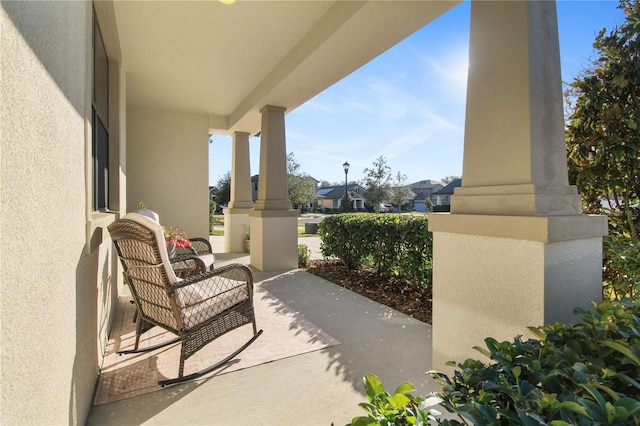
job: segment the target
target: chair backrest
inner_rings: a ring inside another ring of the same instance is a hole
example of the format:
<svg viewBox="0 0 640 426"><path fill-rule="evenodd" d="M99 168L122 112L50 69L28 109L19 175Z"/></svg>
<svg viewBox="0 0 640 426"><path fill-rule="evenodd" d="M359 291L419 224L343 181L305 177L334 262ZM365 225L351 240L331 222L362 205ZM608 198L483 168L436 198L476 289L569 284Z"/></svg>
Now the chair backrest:
<svg viewBox="0 0 640 426"><path fill-rule="evenodd" d="M163 230L159 223L147 216L137 213L129 213L121 219L114 222L108 228L124 269L124 273L133 295L140 314L146 320L169 329L178 330L182 327L175 298L172 296L171 285L179 281L171 266L166 248Z"/></svg>

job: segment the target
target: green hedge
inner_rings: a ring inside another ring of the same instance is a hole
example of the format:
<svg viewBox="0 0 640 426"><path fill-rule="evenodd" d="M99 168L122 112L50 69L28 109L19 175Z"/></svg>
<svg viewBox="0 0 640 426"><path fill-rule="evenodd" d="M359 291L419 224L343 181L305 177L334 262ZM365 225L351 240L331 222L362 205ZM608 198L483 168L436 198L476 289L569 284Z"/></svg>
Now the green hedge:
<svg viewBox="0 0 640 426"><path fill-rule="evenodd" d="M417 284L430 285L432 272L432 234L428 230L428 216L420 215L377 214L357 213L327 216L320 222L319 233L322 239L322 252L324 256L336 256L350 269L355 269L364 264L369 264L377 268L378 273L383 276L406 278Z"/></svg>
<svg viewBox="0 0 640 426"><path fill-rule="evenodd" d="M640 245L629 237L616 235L608 235L603 240L603 258L604 262L603 275L603 293L605 297L613 300L617 300L627 297L633 297L640 294Z"/></svg>
<svg viewBox="0 0 640 426"><path fill-rule="evenodd" d="M209 235L213 234L214 228L214 226L216 222L215 216L215 212L217 207L217 205L214 201L210 200L209 207Z"/></svg>

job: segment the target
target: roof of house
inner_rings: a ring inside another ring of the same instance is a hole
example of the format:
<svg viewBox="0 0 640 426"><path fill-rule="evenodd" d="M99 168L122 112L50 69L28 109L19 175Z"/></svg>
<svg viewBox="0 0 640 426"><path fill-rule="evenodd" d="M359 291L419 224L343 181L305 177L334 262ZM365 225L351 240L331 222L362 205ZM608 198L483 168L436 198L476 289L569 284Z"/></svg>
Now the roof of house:
<svg viewBox="0 0 640 426"><path fill-rule="evenodd" d="M317 192L318 196L323 198L330 199L339 199L344 197L345 189L344 184L339 186L335 186L325 187L318 188ZM362 198L362 195L353 190L354 187L358 187L364 190L360 185L354 184L348 184L349 192L349 196L353 199L358 199Z"/></svg>
<svg viewBox="0 0 640 426"><path fill-rule="evenodd" d="M457 187L461 187L462 180L463 179L459 178L453 180L444 187L434 192L433 195L453 195L454 193L454 189Z"/></svg>
<svg viewBox="0 0 640 426"><path fill-rule="evenodd" d="M433 180L427 179L410 184L410 187L415 190L416 189L425 189L434 188L434 187L439 185L444 187L446 185L440 181Z"/></svg>
<svg viewBox="0 0 640 426"><path fill-rule="evenodd" d="M258 174L251 176L251 182L258 182L259 180L259 174ZM306 176L304 177L308 177L312 179L317 183L321 182L311 176Z"/></svg>

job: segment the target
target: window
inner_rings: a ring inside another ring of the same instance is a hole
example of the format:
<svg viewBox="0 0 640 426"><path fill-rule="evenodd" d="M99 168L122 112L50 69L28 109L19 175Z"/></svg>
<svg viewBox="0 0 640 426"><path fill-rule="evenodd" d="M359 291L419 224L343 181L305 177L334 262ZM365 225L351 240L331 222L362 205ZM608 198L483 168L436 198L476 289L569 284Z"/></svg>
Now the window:
<svg viewBox="0 0 640 426"><path fill-rule="evenodd" d="M93 180L93 211L106 210L109 206L109 104L108 96L109 90L109 64L103 40L94 11L93 28L93 83L92 106L92 127L93 131L92 138Z"/></svg>

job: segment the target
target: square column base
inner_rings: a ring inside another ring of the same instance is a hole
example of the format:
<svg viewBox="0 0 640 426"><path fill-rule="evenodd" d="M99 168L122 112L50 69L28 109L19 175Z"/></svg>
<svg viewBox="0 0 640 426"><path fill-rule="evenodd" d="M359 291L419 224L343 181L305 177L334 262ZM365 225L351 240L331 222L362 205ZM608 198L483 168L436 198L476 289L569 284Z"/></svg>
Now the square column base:
<svg viewBox="0 0 640 426"><path fill-rule="evenodd" d="M299 214L298 210L252 210L249 215L251 234L251 241L250 262L252 266L261 271L289 271L298 267L297 246L298 242L297 221Z"/></svg>
<svg viewBox="0 0 640 426"><path fill-rule="evenodd" d="M241 253L245 252L244 243L246 236L245 226L249 229L249 212L253 209L249 208L223 208L224 218L224 237L225 253Z"/></svg>
<svg viewBox="0 0 640 426"><path fill-rule="evenodd" d="M602 235L606 232L606 217L573 216L574 221L581 225L592 224L588 227L574 227L575 232L569 231L571 218L518 217L515 221L527 232L518 231L509 236L509 227L483 226L509 223L511 217L452 215L431 215L429 219L434 240L433 337L433 368L450 374L452 369L443 365L449 361L461 362L468 358L483 359L483 355L473 349L474 345L484 347L484 339L488 337L511 341L518 335L528 336L527 327L558 322L574 322L573 308L580 307L588 309L601 298ZM469 230L474 222L473 232L463 233L459 231ZM565 226L554 224L557 219Z"/></svg>

